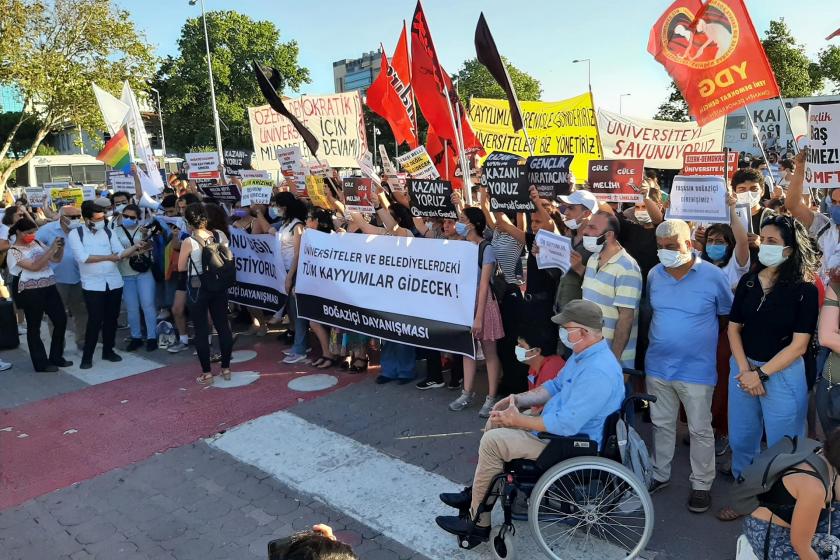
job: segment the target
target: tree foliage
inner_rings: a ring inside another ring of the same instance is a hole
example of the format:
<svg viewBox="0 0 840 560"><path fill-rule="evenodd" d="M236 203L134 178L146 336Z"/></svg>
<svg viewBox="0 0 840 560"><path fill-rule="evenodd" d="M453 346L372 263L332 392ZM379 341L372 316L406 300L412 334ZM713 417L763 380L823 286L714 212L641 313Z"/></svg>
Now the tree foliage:
<svg viewBox="0 0 840 560"><path fill-rule="evenodd" d="M822 81L821 73L817 65L811 62L806 53L804 46L798 43L783 18L771 21L762 43L778 83L783 97L800 97L813 95L817 91L821 89Z"/></svg>
<svg viewBox="0 0 840 560"><path fill-rule="evenodd" d="M276 67L284 78L286 87L295 90L309 81L309 71L298 65L299 46L293 41L284 43L280 41L280 32L272 22L256 21L245 15L232 11L215 11L206 13L217 106L222 124L222 140L225 147L240 148L252 145L247 111L247 107L265 104L250 66L252 59ZM165 58L155 79L155 87L160 90L168 148L183 152L191 146L215 144L204 32L201 16L188 20L183 26L178 44L179 56Z"/></svg>
<svg viewBox="0 0 840 560"><path fill-rule="evenodd" d="M840 94L840 46L832 45L821 50L818 57L819 61L817 65L821 76L833 83L833 93Z"/></svg>
<svg viewBox="0 0 840 560"><path fill-rule="evenodd" d="M460 96L466 103L471 97L505 99L504 91L487 70L477 59L473 58L465 61L462 67L453 78L458 80L457 87ZM520 70L510 63L506 58L502 57L503 62L506 66L518 98L521 101L537 101L541 99L542 89L539 80Z"/></svg>
<svg viewBox="0 0 840 560"><path fill-rule="evenodd" d="M674 82L672 82L668 91L669 95L667 100L659 106L657 112L654 116L654 119L678 122L685 122L689 121L688 106L682 94Z"/></svg>
<svg viewBox="0 0 840 560"><path fill-rule="evenodd" d="M0 139L0 192L16 169L28 163L48 134L69 124L82 126L91 133L102 129L103 123L91 86L92 81L110 90L118 90L121 82L126 79L136 88L143 89L144 79L151 75L154 60L150 48L136 30L126 11L118 8L111 0L0 0L0 84L15 85L24 100L24 109L4 137ZM19 135L26 135L32 125L37 129L27 146L18 146Z"/></svg>

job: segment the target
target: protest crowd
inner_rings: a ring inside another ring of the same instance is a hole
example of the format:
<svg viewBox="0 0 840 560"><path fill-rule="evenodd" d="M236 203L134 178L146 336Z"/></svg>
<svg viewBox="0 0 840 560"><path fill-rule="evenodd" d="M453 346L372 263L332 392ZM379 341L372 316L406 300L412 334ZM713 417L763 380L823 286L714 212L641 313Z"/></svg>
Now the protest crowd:
<svg viewBox="0 0 840 560"><path fill-rule="evenodd" d="M626 418L650 438L649 494L667 493L675 452L690 455L688 510L701 515L713 508L711 490L716 480L746 481L767 454L789 461L747 511L734 491L732 503L713 504L720 521L743 523L743 535L757 557L817 558L818 541L840 534L840 516L831 517L840 463L840 409L835 404L832 371L840 369L840 189L809 189L812 148L765 146L756 157L722 150L694 150L715 161L715 172L692 172L687 149L683 169L667 175L645 158L597 159L600 148L573 173L573 157L484 151L459 101L456 113L439 115L414 85L424 115L442 139L447 128L461 141L461 151L444 144L442 158L431 158L406 119L392 126L407 127L412 151L392 163L383 149L378 172L369 153L360 153L353 171L303 158L319 148L304 124L291 120L302 141L291 149L278 146L279 177L257 169L231 169L213 153L202 163L194 158L151 190L156 171L148 159L126 165L127 142L121 129L106 147L103 161L125 172L134 188L99 185L90 197L72 183L36 202L28 189L5 197L0 237L4 293L36 372L52 372L73 365L64 355L68 330L81 353L81 369L104 367L126 353L195 352L201 369L195 381L205 386L231 377L231 355L240 333L280 339L277 360L343 375L374 373L375 384L407 385L414 391L450 391L453 427L464 413L487 419L472 486L439 498L460 513L436 519L441 529L476 542L488 541L496 478L516 459L538 460L550 442L540 434L583 438L605 448L605 424L631 394L644 393L654 398L632 402ZM255 76L272 110L288 117L271 70L254 63ZM823 442L806 453L778 446L813 441ZM730 454L729 467L716 466L716 458ZM194 166L213 177L208 184ZM0 371L13 367L0 359Z"/></svg>

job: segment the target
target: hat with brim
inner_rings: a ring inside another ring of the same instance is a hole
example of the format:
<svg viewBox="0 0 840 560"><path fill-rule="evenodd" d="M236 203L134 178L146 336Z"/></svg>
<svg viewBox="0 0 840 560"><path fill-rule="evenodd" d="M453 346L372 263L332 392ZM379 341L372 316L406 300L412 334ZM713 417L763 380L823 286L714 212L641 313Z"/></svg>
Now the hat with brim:
<svg viewBox="0 0 840 560"><path fill-rule="evenodd" d="M593 302L579 299L568 302L560 313L553 316L551 320L555 323L561 325L569 323L574 323L591 329L598 330L602 329L603 323L603 315L599 306Z"/></svg>

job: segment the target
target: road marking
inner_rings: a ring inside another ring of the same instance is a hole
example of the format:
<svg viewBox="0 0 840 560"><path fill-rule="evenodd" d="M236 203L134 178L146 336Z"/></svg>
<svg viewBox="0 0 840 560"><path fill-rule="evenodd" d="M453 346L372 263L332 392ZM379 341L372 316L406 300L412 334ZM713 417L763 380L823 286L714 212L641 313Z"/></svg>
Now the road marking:
<svg viewBox="0 0 840 560"><path fill-rule="evenodd" d="M472 551L459 550L455 537L444 532L435 525L434 518L439 515L451 515L455 512L440 503L437 496L440 492L458 491L460 487L444 477L386 455L371 447L311 423L287 412L280 411L248 422L208 440L209 445L226 452L238 460L261 469L297 491L315 496L326 504L411 549L433 559L488 559L492 557L488 546L482 545ZM516 540L517 557L539 560L547 558L538 549L526 523L516 522ZM494 526L500 521L500 507L494 511Z"/></svg>

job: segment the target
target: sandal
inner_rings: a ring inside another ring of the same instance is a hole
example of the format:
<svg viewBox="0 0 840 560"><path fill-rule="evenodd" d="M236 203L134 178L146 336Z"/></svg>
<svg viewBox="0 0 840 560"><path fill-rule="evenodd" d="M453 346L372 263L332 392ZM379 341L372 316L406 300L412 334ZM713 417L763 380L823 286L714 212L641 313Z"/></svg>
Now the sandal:
<svg viewBox="0 0 840 560"><path fill-rule="evenodd" d="M231 370L228 368L226 368L221 370L221 376L222 376L224 380L229 381L231 380Z"/></svg>
<svg viewBox="0 0 840 560"><path fill-rule="evenodd" d="M353 373L363 373L367 371L369 362L368 359L355 358L353 362L349 369Z"/></svg>
<svg viewBox="0 0 840 560"><path fill-rule="evenodd" d="M721 521L725 522L729 522L734 521L745 516L736 512L730 507L725 507L716 513L716 518Z"/></svg>
<svg viewBox="0 0 840 560"><path fill-rule="evenodd" d="M328 358L326 358L322 356L312 361L310 365L313 367L320 367L320 365Z"/></svg>
<svg viewBox="0 0 840 560"><path fill-rule="evenodd" d="M335 366L336 362L335 358L322 358L322 360L316 367L319 369L329 369Z"/></svg>
<svg viewBox="0 0 840 560"><path fill-rule="evenodd" d="M214 376L210 373L205 373L195 379L198 384L207 386L212 385L214 380Z"/></svg>

